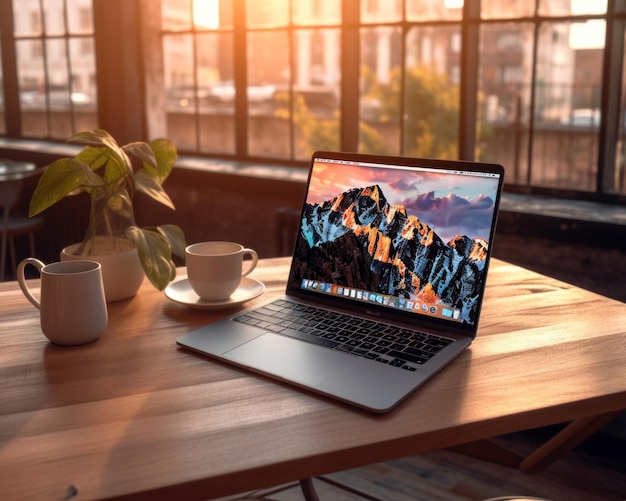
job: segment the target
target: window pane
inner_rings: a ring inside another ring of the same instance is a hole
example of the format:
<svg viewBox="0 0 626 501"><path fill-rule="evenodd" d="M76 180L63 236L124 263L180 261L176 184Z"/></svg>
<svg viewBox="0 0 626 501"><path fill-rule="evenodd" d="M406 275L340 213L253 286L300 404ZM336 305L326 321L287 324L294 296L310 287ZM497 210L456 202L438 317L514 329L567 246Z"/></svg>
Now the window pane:
<svg viewBox="0 0 626 501"><path fill-rule="evenodd" d="M289 8L290 0L246 0L247 26L253 28L266 27L283 27L289 25Z"/></svg>
<svg viewBox="0 0 626 501"><path fill-rule="evenodd" d="M49 121L49 135L54 138L61 139L69 137L72 133L72 129L70 121L70 84L67 71L68 63L65 41L64 39L51 39L46 41L48 87L47 104L50 108Z"/></svg>
<svg viewBox="0 0 626 501"><path fill-rule="evenodd" d="M536 119L532 165L531 183L537 185L595 191L600 113L600 97L603 50L591 44L587 46L574 36L578 24L560 23L544 23L540 28L538 44L543 48L538 53L535 115Z"/></svg>
<svg viewBox="0 0 626 501"><path fill-rule="evenodd" d="M411 21L453 20L461 20L463 9L463 0L406 0L407 19Z"/></svg>
<svg viewBox="0 0 626 501"><path fill-rule="evenodd" d="M539 14L548 16L551 15L555 16L560 15L568 15L572 14L576 15L595 14L605 14L607 11L607 0L573 0L565 2L561 0L540 0Z"/></svg>
<svg viewBox="0 0 626 501"><path fill-rule="evenodd" d="M235 150L234 95L232 40L232 33L206 34L197 35L197 79L198 87L193 105L198 107L199 113L198 127L199 131L199 150L203 152L211 152L232 154Z"/></svg>
<svg viewBox="0 0 626 501"><path fill-rule="evenodd" d="M330 25L328 24L336 25L341 22L341 3L337 1L301 0L299 0L292 3L292 7L293 23L297 25L310 25L319 24Z"/></svg>
<svg viewBox="0 0 626 501"><path fill-rule="evenodd" d="M484 19L508 19L522 17L528 17L534 15L534 8L535 2L526 0L514 0L510 1L494 0L481 0L481 17Z"/></svg>
<svg viewBox="0 0 626 501"><path fill-rule="evenodd" d="M32 36L16 40L17 70L22 121L22 135L29 137L48 137L56 139L65 139L79 130L96 127L97 122L97 96L95 72L95 55L93 37L89 36L92 28L92 0L43 0L45 16L41 15L38 0L20 1L15 13L15 33ZM66 17L75 20L75 24L85 36L78 37L66 36ZM65 13L66 6L75 10ZM45 34L41 24L45 19Z"/></svg>
<svg viewBox="0 0 626 501"><path fill-rule="evenodd" d="M93 34L93 17L92 0L67 0L68 31L72 34Z"/></svg>
<svg viewBox="0 0 626 501"><path fill-rule="evenodd" d="M401 90L400 82L402 61L400 48L402 43L401 29L393 27L381 27L365 28L361 30L360 118L359 139L359 151L366 153L389 154L400 154L401 136L400 116Z"/></svg>
<svg viewBox="0 0 626 501"><path fill-rule="evenodd" d="M416 27L410 31L407 39L404 112L404 149L403 154L411 156L445 158L458 158L458 128L460 97L460 26L443 27Z"/></svg>
<svg viewBox="0 0 626 501"><path fill-rule="evenodd" d="M161 0L162 28L166 31L183 31L191 29L192 17L192 0Z"/></svg>
<svg viewBox="0 0 626 501"><path fill-rule="evenodd" d="M531 102L533 24L507 23L483 25L480 34L480 53L477 140L476 156L481 161L501 163L507 167L507 182L514 184L526 184L527 174L530 106Z"/></svg>
<svg viewBox="0 0 626 501"><path fill-rule="evenodd" d="M167 112L167 136L182 150L197 150L197 129L195 112L197 108L195 90L194 57L193 37L189 34L181 34L179 35L166 35L163 39L164 75L164 86L166 94Z"/></svg>
<svg viewBox="0 0 626 501"><path fill-rule="evenodd" d="M340 33L338 29L326 29L322 30L298 30L294 32L294 85L289 94L288 89L281 89L277 98L285 116L288 116L286 104L290 104L293 110L295 158L304 160L309 158L315 150L339 149L339 140L340 46Z"/></svg>
<svg viewBox="0 0 626 501"><path fill-rule="evenodd" d="M22 119L22 132L25 136L38 137L45 137L48 131L47 127L45 85L45 73L43 63L43 46L41 40L17 40L16 44L17 66L20 91L20 100Z"/></svg>
<svg viewBox="0 0 626 501"><path fill-rule="evenodd" d="M63 4L63 0L43 0L43 7L45 26L45 32L46 36L64 35L66 32L65 18Z"/></svg>
<svg viewBox="0 0 626 501"><path fill-rule="evenodd" d="M402 20L402 6L401 2L393 1L389 0L385 1L365 0L360 2L361 9L360 13L362 23L370 23L393 22Z"/></svg>
<svg viewBox="0 0 626 501"><path fill-rule="evenodd" d="M233 0L193 0L193 18L197 29L225 29L232 28L233 22Z"/></svg>
<svg viewBox="0 0 626 501"><path fill-rule="evenodd" d="M13 0L14 24L14 32L16 36L37 36L41 35L43 28L42 14L40 9L39 0Z"/></svg>
<svg viewBox="0 0 626 501"><path fill-rule="evenodd" d="M74 37L69 40L71 70L71 97L74 128L73 132L92 129L98 126L97 111L97 96L95 54L94 41L92 37Z"/></svg>
<svg viewBox="0 0 626 501"><path fill-rule="evenodd" d="M290 147L291 127L290 120L285 118L284 113L274 114L277 103L277 90L288 89L291 76L288 32L282 31L254 32L248 34L248 60L255 63L248 65L248 80L249 154L256 156L283 158L290 158Z"/></svg>

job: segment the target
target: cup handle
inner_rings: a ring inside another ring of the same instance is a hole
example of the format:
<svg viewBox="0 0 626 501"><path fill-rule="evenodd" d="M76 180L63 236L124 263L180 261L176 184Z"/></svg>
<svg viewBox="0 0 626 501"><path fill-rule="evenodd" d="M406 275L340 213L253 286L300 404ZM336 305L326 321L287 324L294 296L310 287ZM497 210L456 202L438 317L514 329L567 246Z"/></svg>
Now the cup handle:
<svg viewBox="0 0 626 501"><path fill-rule="evenodd" d="M35 258L27 258L20 262L17 268L17 278L20 288L26 297L36 308L40 309L40 301L34 296L30 290L27 285L24 271L26 266L30 264L36 268L40 273L45 264L41 261Z"/></svg>
<svg viewBox="0 0 626 501"><path fill-rule="evenodd" d="M248 248L244 248L242 252L244 255L247 254L251 256L253 260L249 261L248 268L242 273L242 277L246 276L254 270L257 264L258 260L258 256L256 252L252 249Z"/></svg>

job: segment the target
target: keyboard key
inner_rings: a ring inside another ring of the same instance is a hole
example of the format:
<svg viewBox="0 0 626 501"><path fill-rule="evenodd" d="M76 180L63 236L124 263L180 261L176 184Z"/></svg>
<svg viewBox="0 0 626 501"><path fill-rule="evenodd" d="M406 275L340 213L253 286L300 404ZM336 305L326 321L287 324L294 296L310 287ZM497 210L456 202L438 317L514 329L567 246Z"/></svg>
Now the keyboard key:
<svg viewBox="0 0 626 501"><path fill-rule="evenodd" d="M416 366L423 364L436 353L452 342L450 339L383 323L282 300L278 300L237 317L234 320L343 352L373 360L410 371L416 371Z"/></svg>

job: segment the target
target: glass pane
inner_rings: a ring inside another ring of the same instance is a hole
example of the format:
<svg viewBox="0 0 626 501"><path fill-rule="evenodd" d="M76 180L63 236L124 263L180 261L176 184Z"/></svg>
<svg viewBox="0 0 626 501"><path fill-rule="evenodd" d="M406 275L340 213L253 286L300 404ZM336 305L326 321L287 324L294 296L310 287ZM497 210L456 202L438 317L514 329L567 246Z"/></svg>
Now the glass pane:
<svg viewBox="0 0 626 501"><path fill-rule="evenodd" d="M167 31L182 31L191 29L192 15L192 0L161 0L162 28Z"/></svg>
<svg viewBox="0 0 626 501"><path fill-rule="evenodd" d="M533 16L535 3L534 1L522 0L503 1L501 0L481 0L481 18L486 19L509 19L513 18ZM562 4L564 0L558 0ZM569 0L565 2L569 4Z"/></svg>
<svg viewBox="0 0 626 501"><path fill-rule="evenodd" d="M604 20L591 20L584 22L571 24L569 34L569 47L575 51L580 50L586 50L603 48L605 43L605 36L606 24ZM601 65L598 70L601 71Z"/></svg>
<svg viewBox="0 0 626 501"><path fill-rule="evenodd" d="M294 34L294 85L290 90L285 88L278 93L277 98L285 116L289 116L287 105L291 105L296 135L294 149L296 159L308 159L315 150L330 149L335 150L339 148L340 43L340 33L338 29L325 29L323 30L297 30Z"/></svg>
<svg viewBox="0 0 626 501"><path fill-rule="evenodd" d="M463 9L464 0L407 0L406 4L407 14L407 19L411 21L454 20L461 20Z"/></svg>
<svg viewBox="0 0 626 501"><path fill-rule="evenodd" d="M336 25L341 23L341 2L335 1L327 1L321 2L317 0L300 0L292 3L292 9L293 23L297 25L310 25L314 24L319 25Z"/></svg>
<svg viewBox="0 0 626 501"><path fill-rule="evenodd" d="M14 17L14 32L16 36L35 35L41 35L43 28L43 19L40 8L39 0L13 0L13 12L17 13Z"/></svg>
<svg viewBox="0 0 626 501"><path fill-rule="evenodd" d="M507 167L507 182L514 184L525 184L527 177L530 106L531 101L533 25L521 23L483 24L480 35L480 51L476 157L481 161L501 163Z"/></svg>
<svg viewBox="0 0 626 501"><path fill-rule="evenodd" d="M68 61L66 51L65 39L51 39L46 42L47 67L48 85L47 103L49 107L49 133L53 138L62 139L69 137L73 131L71 124L70 109L71 111L71 94L70 83L68 80Z"/></svg>
<svg viewBox="0 0 626 501"><path fill-rule="evenodd" d="M63 0L43 0L43 7L45 26L45 33L47 36L62 35L66 33L65 16Z"/></svg>
<svg viewBox="0 0 626 501"><path fill-rule="evenodd" d="M540 0L539 13L541 15L549 16L566 15L605 14L607 11L607 0L573 0L564 2L563 0Z"/></svg>
<svg viewBox="0 0 626 501"><path fill-rule="evenodd" d="M22 132L25 136L36 137L45 137L48 131L47 124L45 87L46 83L43 61L43 49L42 42L38 40L16 40L16 53L22 124Z"/></svg>
<svg viewBox="0 0 626 501"><path fill-rule="evenodd" d="M195 98L194 52L192 35L186 34L184 35L167 35L163 37L164 79L164 85L166 96L167 120L167 136L182 150L197 150L197 128L194 113L196 109Z"/></svg>
<svg viewBox="0 0 626 501"><path fill-rule="evenodd" d="M289 10L290 0L246 0L247 26L253 28L266 27L282 27L289 25Z"/></svg>
<svg viewBox="0 0 626 501"><path fill-rule="evenodd" d="M595 191L600 113L600 100L603 50L590 40L588 45L582 44L581 39L574 35L578 24L560 23L544 23L539 30L539 43L542 48L538 53L536 72L535 127L531 182L536 185L590 191Z"/></svg>
<svg viewBox="0 0 626 501"><path fill-rule="evenodd" d="M68 31L72 34L93 34L93 15L92 0L67 0Z"/></svg>
<svg viewBox="0 0 626 501"><path fill-rule="evenodd" d="M400 107L401 98L400 91L401 68L402 64L400 47L402 43L401 29L393 27L374 27L361 29L361 51L360 102L359 151L366 153L391 154L400 154Z"/></svg>
<svg viewBox="0 0 626 501"><path fill-rule="evenodd" d="M200 151L220 153L234 153L235 149L234 98L235 93L233 80L234 76L232 48L233 44L231 33L208 33L197 36L197 88L194 104L192 96L192 105L197 105L199 112L199 120L198 124L200 144Z"/></svg>
<svg viewBox="0 0 626 501"><path fill-rule="evenodd" d="M223 29L232 28L233 24L233 0L193 0L193 19L197 29Z"/></svg>
<svg viewBox="0 0 626 501"><path fill-rule="evenodd" d="M460 99L460 26L442 27L417 27L410 31L407 40L404 110L404 143L403 154L411 156L445 158L458 158L458 127Z"/></svg>
<svg viewBox="0 0 626 501"><path fill-rule="evenodd" d="M368 23L393 22L402 20L402 3L395 1L366 1L360 1L361 10L360 13L362 23Z"/></svg>
<svg viewBox="0 0 626 501"><path fill-rule="evenodd" d="M285 115L284 91L289 89L289 85L291 73L290 66L289 39L287 31L273 31L269 32L253 32L248 34L248 59L255 63L248 65L248 95L249 134L248 141L250 155L257 156L283 158L290 158L290 148L291 126L288 111ZM283 109L280 113L275 113L277 106Z"/></svg>
<svg viewBox="0 0 626 501"><path fill-rule="evenodd" d="M97 98L95 52L94 41L92 37L74 37L69 40L71 68L71 99L74 117L74 132L92 129L98 126L97 111Z"/></svg>

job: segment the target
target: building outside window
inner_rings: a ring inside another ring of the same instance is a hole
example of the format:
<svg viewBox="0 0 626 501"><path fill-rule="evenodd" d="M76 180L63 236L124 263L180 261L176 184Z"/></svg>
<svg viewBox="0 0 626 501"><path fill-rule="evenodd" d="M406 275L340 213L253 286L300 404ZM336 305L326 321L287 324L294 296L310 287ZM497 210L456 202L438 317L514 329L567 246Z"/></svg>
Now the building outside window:
<svg viewBox="0 0 626 501"><path fill-rule="evenodd" d="M622 139L625 122L622 75L625 13L614 0L540 0L536 3L517 0L199 0L135 0L160 21L137 35L160 49L144 56L159 61L146 66L142 79L152 82L144 100L163 103L162 109L147 112L160 114L162 120L148 120L148 134L166 133L185 154L245 160L303 164L315 149L343 149L374 153L497 161L507 168L507 185L626 196ZM6 34L6 22L0 21L3 42L14 43L21 118L19 137L61 140L76 131L98 125L94 35L99 26L92 13L92 0L13 0L13 33ZM0 89L0 134L8 131L4 114L7 85Z"/></svg>

